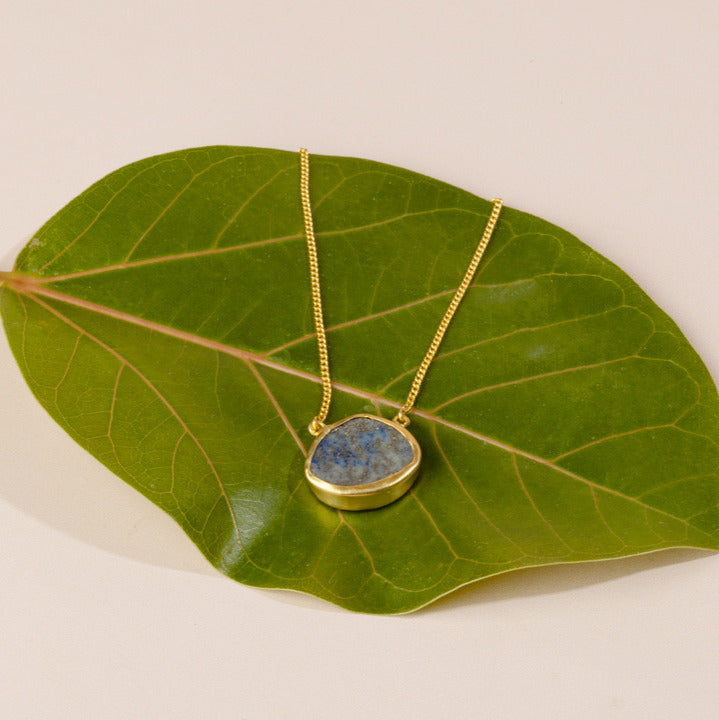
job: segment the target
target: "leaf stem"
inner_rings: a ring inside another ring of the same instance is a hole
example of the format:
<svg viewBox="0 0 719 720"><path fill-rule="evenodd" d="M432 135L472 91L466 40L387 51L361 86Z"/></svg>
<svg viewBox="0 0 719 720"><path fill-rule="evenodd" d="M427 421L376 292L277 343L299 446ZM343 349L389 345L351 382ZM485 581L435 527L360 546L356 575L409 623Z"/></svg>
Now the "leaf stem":
<svg viewBox="0 0 719 720"><path fill-rule="evenodd" d="M18 290L30 290L37 285L37 279L31 276L13 271L0 271L0 285L5 284Z"/></svg>

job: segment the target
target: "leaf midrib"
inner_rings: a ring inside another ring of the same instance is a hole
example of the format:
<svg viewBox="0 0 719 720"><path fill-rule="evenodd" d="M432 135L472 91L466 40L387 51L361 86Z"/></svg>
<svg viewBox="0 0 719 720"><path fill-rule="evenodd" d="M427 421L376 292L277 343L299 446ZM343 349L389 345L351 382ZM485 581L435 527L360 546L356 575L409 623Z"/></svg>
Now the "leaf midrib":
<svg viewBox="0 0 719 720"><path fill-rule="evenodd" d="M7 274L0 277L6 286L21 295L39 295L122 321L184 341L235 357L249 364L254 363L319 384L321 380L317 375L276 362L261 354L231 346L127 313L56 291L38 284L33 277ZM413 414L435 424L439 424L508 452L514 457L518 455L556 471L586 485L628 501L638 506L677 521L715 541L712 535L681 518L626 494L583 477L551 461L437 416L430 412L414 409ZM373 393L341 383L333 382L334 389L377 403L399 408L401 404ZM123 362L128 363L120 354L113 351ZM62 316L67 323L74 324L69 319Z"/></svg>

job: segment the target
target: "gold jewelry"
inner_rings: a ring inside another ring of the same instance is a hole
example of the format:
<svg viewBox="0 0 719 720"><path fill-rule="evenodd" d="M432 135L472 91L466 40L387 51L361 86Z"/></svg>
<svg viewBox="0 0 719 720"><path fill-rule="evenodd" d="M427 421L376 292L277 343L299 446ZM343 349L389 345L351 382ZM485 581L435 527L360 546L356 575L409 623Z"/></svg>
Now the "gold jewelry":
<svg viewBox="0 0 719 720"><path fill-rule="evenodd" d="M407 398L392 420L369 414L357 414L327 426L324 422L329 412L332 391L326 333L324 324L316 243L309 194L309 156L306 148L300 148L300 190L309 263L314 319L316 329L322 384L322 398L319 411L309 425L309 432L315 437L305 464L305 473L311 487L319 499L332 507L351 510L378 508L396 500L411 487L419 467L421 456L419 444L407 428L410 423L409 414L413 408L426 374L437 352L450 323L473 278L492 235L502 207L502 199L492 199L493 206L482 236L462 280L439 325L414 378Z"/></svg>

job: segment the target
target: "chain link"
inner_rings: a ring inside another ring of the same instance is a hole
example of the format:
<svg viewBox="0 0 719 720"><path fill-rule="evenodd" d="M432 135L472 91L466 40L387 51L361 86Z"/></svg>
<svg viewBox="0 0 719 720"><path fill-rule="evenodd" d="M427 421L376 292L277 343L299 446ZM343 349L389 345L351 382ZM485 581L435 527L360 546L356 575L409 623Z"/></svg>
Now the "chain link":
<svg viewBox="0 0 719 720"><path fill-rule="evenodd" d="M321 434L330 406L332 389L325 327L323 316L316 243L309 194L309 157L307 149L300 148L300 187L311 279L313 309L318 345L323 393L319 412L309 425L309 432L315 436ZM412 382L408 397L393 419L406 427L411 422L408 416L414 406L426 374L439 348L456 311L472 281L491 238L502 208L502 199L492 199L493 206L482 236L462 280L453 297L440 323Z"/></svg>

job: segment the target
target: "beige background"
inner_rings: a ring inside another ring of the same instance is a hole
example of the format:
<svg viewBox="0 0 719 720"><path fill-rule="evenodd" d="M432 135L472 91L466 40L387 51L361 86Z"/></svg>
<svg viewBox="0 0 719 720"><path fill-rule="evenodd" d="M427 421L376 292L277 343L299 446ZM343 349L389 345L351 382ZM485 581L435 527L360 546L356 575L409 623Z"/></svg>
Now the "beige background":
<svg viewBox="0 0 719 720"><path fill-rule="evenodd" d="M421 171L557 222L621 265L672 315L719 378L717 262L719 6L714 2L347 2L147 2L4 2L0 4L0 248L6 269L20 246L45 219L100 176L132 160L181 147L220 143L266 146L372 158ZM247 588L216 574L170 520L82 451L44 413L25 386L2 336L0 340L0 718L184 719L353 718L712 719L717 717L719 557L709 553L674 551L616 562L525 571L472 586L413 616L390 618L355 615L300 595Z"/></svg>

